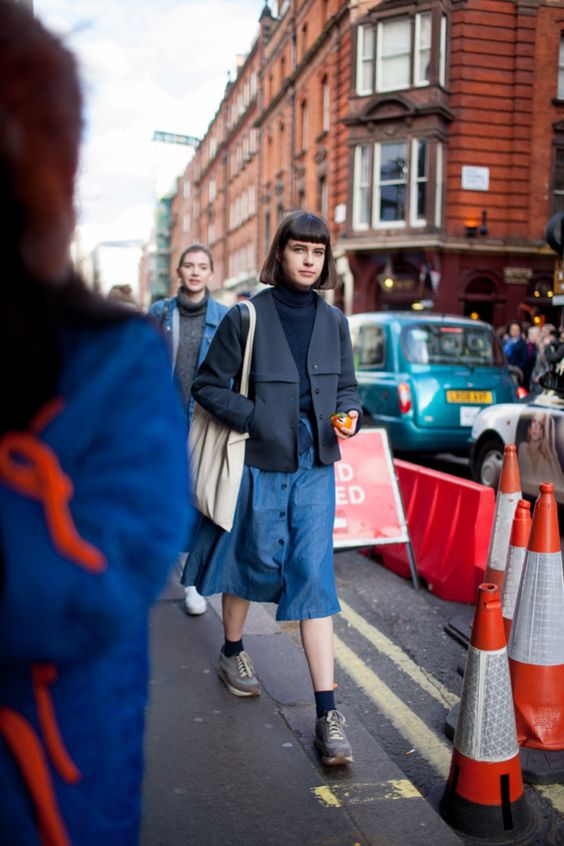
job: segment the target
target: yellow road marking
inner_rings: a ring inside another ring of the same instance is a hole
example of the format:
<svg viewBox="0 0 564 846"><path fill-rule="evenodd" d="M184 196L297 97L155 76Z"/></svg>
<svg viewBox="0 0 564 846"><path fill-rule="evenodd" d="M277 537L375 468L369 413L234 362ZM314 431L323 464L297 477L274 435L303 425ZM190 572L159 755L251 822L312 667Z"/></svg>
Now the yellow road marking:
<svg viewBox="0 0 564 846"><path fill-rule="evenodd" d="M447 778L450 767L451 753L447 745L438 738L416 714L399 699L379 678L339 637L334 636L336 658L343 669L378 707L404 737L427 759L440 775Z"/></svg>
<svg viewBox="0 0 564 846"><path fill-rule="evenodd" d="M335 785L331 788L325 785L312 788L314 795L324 804L329 807L341 807L343 803L351 805L366 805L377 801L388 800L423 799L422 795L413 784L406 779L391 779L383 782L357 782Z"/></svg>
<svg viewBox="0 0 564 846"><path fill-rule="evenodd" d="M533 785L535 789L545 797L553 806L558 812L564 814L564 786L555 784L553 785Z"/></svg>
<svg viewBox="0 0 564 846"><path fill-rule="evenodd" d="M422 795L412 783L406 779L394 779L389 781L385 784L389 787L389 791L385 794L384 798L389 799L399 799L422 798Z"/></svg>
<svg viewBox="0 0 564 846"><path fill-rule="evenodd" d="M445 707L452 707L459 702L459 697L450 691L438 680L434 678L431 674L424 671L396 644L374 626L370 624L344 601L340 600L343 618L348 622L379 651L392 660L399 668L413 679L417 684Z"/></svg>
<svg viewBox="0 0 564 846"><path fill-rule="evenodd" d="M341 803L332 791L328 786L320 786L312 789L315 796L324 804L330 807L341 807Z"/></svg>
<svg viewBox="0 0 564 846"><path fill-rule="evenodd" d="M390 720L397 730L416 747L438 772L446 778L450 767L450 750L379 678L357 655L335 635L335 648L336 658L347 673ZM340 600L343 618L375 647L380 652L389 658L421 687L443 705L454 706L461 699L430 674L426 673L396 644L352 609L346 602ZM564 785L532 785L535 789L549 801L556 811L564 815ZM402 780L407 791L412 790L412 797L421 795L409 781Z"/></svg>

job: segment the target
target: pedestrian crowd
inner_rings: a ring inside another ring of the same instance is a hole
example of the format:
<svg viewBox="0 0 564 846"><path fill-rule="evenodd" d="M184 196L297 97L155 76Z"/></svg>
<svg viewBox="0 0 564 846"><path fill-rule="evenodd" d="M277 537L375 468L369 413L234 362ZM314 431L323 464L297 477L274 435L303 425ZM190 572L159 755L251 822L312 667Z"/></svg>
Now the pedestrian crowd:
<svg viewBox="0 0 564 846"><path fill-rule="evenodd" d="M564 340L564 332L551 323L545 323L541 325L533 325L516 321L512 321L498 329L497 334L501 341L508 364L512 370L519 384L525 388L532 395L540 393L543 389L542 378L553 366L556 361L555 351Z"/></svg>

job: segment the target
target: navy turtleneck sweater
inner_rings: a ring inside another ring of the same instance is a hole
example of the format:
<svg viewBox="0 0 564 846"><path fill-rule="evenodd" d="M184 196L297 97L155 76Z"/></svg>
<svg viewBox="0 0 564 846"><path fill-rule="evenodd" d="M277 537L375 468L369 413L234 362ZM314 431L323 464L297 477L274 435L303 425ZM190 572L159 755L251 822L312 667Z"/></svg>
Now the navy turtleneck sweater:
<svg viewBox="0 0 564 846"><path fill-rule="evenodd" d="M300 384L300 414L310 416L313 409L309 376L307 370L307 355L314 324L316 311L316 295L311 288L304 291L292 289L282 285L277 285L273 291L273 299L289 346L295 361L299 376Z"/></svg>

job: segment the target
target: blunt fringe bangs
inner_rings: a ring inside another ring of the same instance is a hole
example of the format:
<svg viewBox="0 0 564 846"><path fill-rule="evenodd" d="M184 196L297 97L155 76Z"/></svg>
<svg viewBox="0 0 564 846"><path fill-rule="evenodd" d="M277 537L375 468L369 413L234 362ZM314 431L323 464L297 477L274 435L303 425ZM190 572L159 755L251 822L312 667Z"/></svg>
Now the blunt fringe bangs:
<svg viewBox="0 0 564 846"><path fill-rule="evenodd" d="M282 221L276 232L266 259L260 272L260 283L275 286L283 282L283 278L281 264L279 259L289 240L293 240L308 243L320 243L326 246L324 265L319 278L313 287L320 290L330 290L335 288L337 279L334 261L331 248L329 228L325 220L317 215L303 211L290 212Z"/></svg>

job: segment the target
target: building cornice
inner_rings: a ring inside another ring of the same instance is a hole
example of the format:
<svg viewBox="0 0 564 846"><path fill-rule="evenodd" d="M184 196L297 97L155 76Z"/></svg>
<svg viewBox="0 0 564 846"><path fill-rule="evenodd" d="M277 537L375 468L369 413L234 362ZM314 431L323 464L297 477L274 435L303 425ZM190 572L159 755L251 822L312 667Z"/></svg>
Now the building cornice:
<svg viewBox="0 0 564 846"><path fill-rule="evenodd" d="M305 69L309 69L312 61L320 49L335 29L349 12L349 4L347 2L331 17L318 37L308 49L300 61L288 76L275 96L260 114L255 123L255 127L260 128L271 114L275 111L277 107L283 100L285 95L295 84ZM264 68L262 72L264 75Z"/></svg>
<svg viewBox="0 0 564 846"><path fill-rule="evenodd" d="M395 250L407 250L436 249L444 252L483 255L499 254L504 255L528 255L532 256L547 255L545 241L516 242L500 241L489 242L471 241L465 238L447 237L434 233L416 235L412 232L396 236L385 236L378 234L368 237L355 236L351 237L342 236L335 242L335 250L347 253L380 252Z"/></svg>

